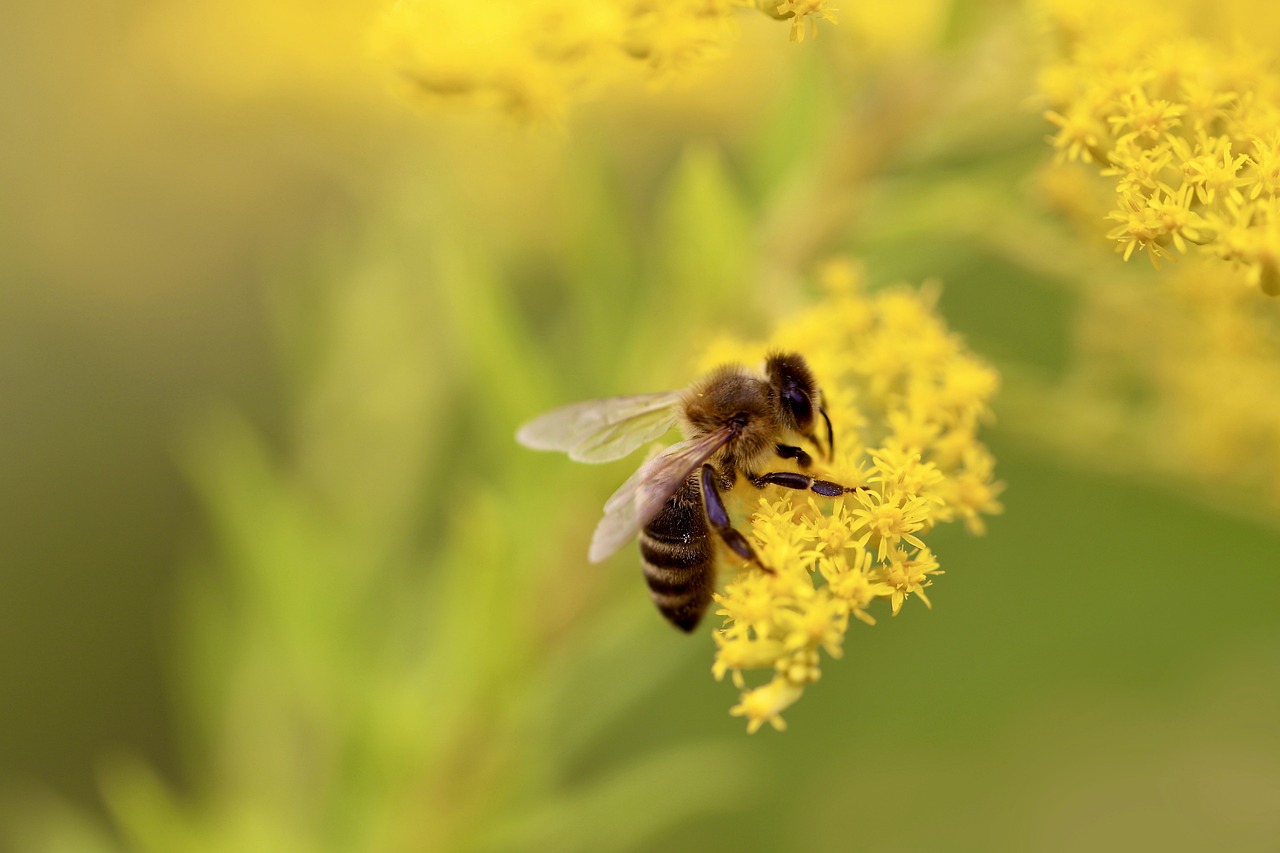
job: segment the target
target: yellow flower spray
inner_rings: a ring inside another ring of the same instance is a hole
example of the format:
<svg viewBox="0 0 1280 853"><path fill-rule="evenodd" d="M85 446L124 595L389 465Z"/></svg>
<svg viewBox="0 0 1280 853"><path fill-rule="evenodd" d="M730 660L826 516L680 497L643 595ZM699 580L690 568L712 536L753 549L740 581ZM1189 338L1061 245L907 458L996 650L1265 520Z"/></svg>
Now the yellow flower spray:
<svg viewBox="0 0 1280 853"><path fill-rule="evenodd" d="M1125 4L1122 14L1112 14L1112 4L1046 0L1046 18L1061 54L1041 69L1040 88L1050 107L1045 116L1057 129L1052 139L1059 161L1091 163L1116 186L1115 206L1106 217L1116 224L1107 234L1127 260L1136 252L1145 252L1155 266L1194 245L1242 269L1248 282L1270 295L1280 295L1280 78L1272 68L1271 55L1246 42L1247 30L1231 26L1232 2L1206 21L1185 4L1146 0ZM1256 16L1276 15L1263 4L1249 4L1250 32L1275 32Z"/></svg>
<svg viewBox="0 0 1280 853"><path fill-rule="evenodd" d="M1099 4L1040 0L1057 52L1041 66L1040 89L1051 107L1057 162L1040 177L1046 200L1084 234L1095 233L1104 216L1114 225L1108 236L1126 257L1144 251L1158 270L1162 261L1190 253L1178 269L1153 276L1115 270L1080 250L1063 266L1066 242L1039 250L1074 287L1077 307L1071 367L1057 388L1031 381L1010 394L1011 417L1049 447L1106 470L1142 472L1213 505L1273 524L1280 502L1280 404L1271 390L1280 382L1280 301L1280 255L1280 78L1275 67L1274 33L1280 16L1267 4L1223 0L1210 9L1189 0L1129 3L1118 16Z"/></svg>
<svg viewBox="0 0 1280 853"><path fill-rule="evenodd" d="M929 607L925 591L942 569L924 539L937 524L963 519L971 533L984 532L982 514L998 512L1001 485L993 480L993 458L976 436L980 423L990 419L989 403L999 386L996 371L970 353L933 310L937 290L896 288L874 293L864 291L858 269L846 263L832 263L820 273L827 297L818 305L787 320L767 343L719 341L704 355L704 368L730 361L753 362L767 348L802 351L826 396L826 407L835 428L837 453L822 476L863 489L835 500L805 496L774 486L758 494L750 520L752 544L771 574L751 565L741 570L715 599L724 624L715 634L717 649L713 672L718 680L728 674L743 693L732 714L745 717L752 733L767 722L779 730L786 726L781 716L821 674L821 652L840 658L851 617L867 626L876 624L871 611L877 599L888 599L893 615L914 595ZM754 669L773 672L767 683L750 688L745 673Z"/></svg>

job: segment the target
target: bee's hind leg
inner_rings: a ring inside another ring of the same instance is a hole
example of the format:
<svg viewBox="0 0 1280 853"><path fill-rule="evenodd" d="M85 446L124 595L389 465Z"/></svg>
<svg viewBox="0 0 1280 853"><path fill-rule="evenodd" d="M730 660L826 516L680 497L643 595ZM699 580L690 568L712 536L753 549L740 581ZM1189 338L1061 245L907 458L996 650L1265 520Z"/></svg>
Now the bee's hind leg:
<svg viewBox="0 0 1280 853"><path fill-rule="evenodd" d="M702 498L707 518L711 526L733 552L744 559L750 561L764 571L773 574L773 570L762 563L746 537L733 527L720 493L719 475L710 464L704 464L701 471L700 480Z"/></svg>

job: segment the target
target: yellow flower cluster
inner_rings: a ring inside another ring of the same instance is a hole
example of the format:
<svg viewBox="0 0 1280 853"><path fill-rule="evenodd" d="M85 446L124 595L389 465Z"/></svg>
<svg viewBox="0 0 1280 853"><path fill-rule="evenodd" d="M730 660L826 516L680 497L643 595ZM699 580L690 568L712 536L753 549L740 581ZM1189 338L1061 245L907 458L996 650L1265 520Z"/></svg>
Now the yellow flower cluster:
<svg viewBox="0 0 1280 853"><path fill-rule="evenodd" d="M895 615L912 594L929 606L925 590L942 570L923 538L939 523L963 519L972 533L984 532L982 514L1000 511L993 458L976 436L980 424L990 418L989 403L1000 383L996 371L970 353L934 311L935 290L899 288L865 293L858 269L843 262L831 264L820 274L827 296L815 307L786 321L769 341L753 344L725 340L714 343L704 357L704 368L729 361L753 363L769 348L803 353L818 379L835 432L836 455L829 463L814 460L826 478L863 489L833 500L772 486L761 494L750 518L753 545L771 574L751 565L740 572L715 599L724 622L715 635L717 651L713 672L718 680L728 674L743 694L731 713L746 718L751 733L766 723L784 729L781 715L820 674L820 651L840 658L850 617L871 626L875 621L870 611L876 599L888 599ZM769 682L748 689L745 670L772 671Z"/></svg>
<svg viewBox="0 0 1280 853"><path fill-rule="evenodd" d="M571 104L606 82L639 68L651 80L677 76L711 55L723 50L734 30L735 11L752 7L777 19L791 21L791 39L801 41L817 19L835 20L829 0L495 0L464 12L444 0L398 0L375 31L375 45L414 92L433 101L457 101L495 107L520 119L560 119Z"/></svg>
<svg viewBox="0 0 1280 853"><path fill-rule="evenodd" d="M1122 6L1073 0L1046 0L1047 21L1060 47L1059 55L1042 70L1039 87L1051 106L1045 117L1058 129L1052 140L1060 161L1095 163L1102 175L1115 180L1116 206L1106 217L1116 223L1108 235L1127 259L1136 251L1146 252L1154 265L1193 244L1242 269L1249 283L1272 295L1280 295L1280 77L1273 71L1274 44L1257 49L1231 28L1229 9L1206 20L1177 0L1136 0ZM1256 31L1275 32L1261 21L1252 21ZM1265 16L1264 4L1250 4Z"/></svg>

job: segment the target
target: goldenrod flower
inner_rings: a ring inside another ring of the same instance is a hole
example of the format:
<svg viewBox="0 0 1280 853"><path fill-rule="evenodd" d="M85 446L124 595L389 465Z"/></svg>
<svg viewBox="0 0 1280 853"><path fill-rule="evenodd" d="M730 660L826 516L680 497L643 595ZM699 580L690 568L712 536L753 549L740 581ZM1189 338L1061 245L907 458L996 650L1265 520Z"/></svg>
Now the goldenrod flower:
<svg viewBox="0 0 1280 853"><path fill-rule="evenodd" d="M1120 223L1107 233L1127 260L1137 251L1145 252L1154 265L1187 252L1190 243L1243 269L1245 279L1272 295L1280 294L1276 232L1280 223L1270 203L1280 182L1280 80L1272 66L1273 57L1251 48L1228 24L1220 34L1212 31L1215 18L1194 16L1184 3L1134 0L1115 16L1110 6L1067 0L1044 0L1048 20L1063 51L1041 74L1041 90L1051 106L1044 116L1057 129L1052 140L1058 164L1073 161L1097 164L1101 175L1115 180L1116 207L1106 218ZM1270 31L1259 19L1257 32Z"/></svg>
<svg viewBox="0 0 1280 853"><path fill-rule="evenodd" d="M859 545L875 544L878 549L877 559L883 561L888 551L903 540L918 548L924 548L924 543L914 533L924 527L930 516L930 502L920 497L909 497L891 487L881 492L864 491L857 493L858 500L863 503L864 508L854 511L853 518L855 524L866 531L859 540Z"/></svg>
<svg viewBox="0 0 1280 853"><path fill-rule="evenodd" d="M932 584L930 576L943 573L938 566L937 560L927 548L922 545L916 550L911 552L899 547L893 551L881 570L884 583L892 589L891 598L892 612L896 615L909 595L915 593L928 608L932 606L924 592L924 588Z"/></svg>
<svg viewBox="0 0 1280 853"><path fill-rule="evenodd" d="M656 81L678 76L726 48L735 33L735 13L741 8L753 8L792 23L791 40L801 41L819 17L834 22L834 14L826 0L538 0L494 0L464 13L446 0L399 0L386 14L374 34L375 46L413 93L434 102L455 102L492 107L524 120L557 120L574 104L608 82L639 73Z"/></svg>
<svg viewBox="0 0 1280 853"><path fill-rule="evenodd" d="M766 723L782 730L782 715L821 674L821 656L841 657L851 617L867 626L876 624L870 610L883 598L895 615L913 595L929 606L925 591L942 571L925 538L936 525L963 518L971 532L983 532L980 515L1000 511L991 455L977 439L977 427L990 417L989 403L999 384L995 371L970 354L934 311L935 289L864 292L856 267L838 262L821 271L827 295L820 305L783 323L771 340L754 345L718 340L707 353L706 367L725 360L754 361L769 347L800 350L818 377L835 430L836 458L820 463L823 476L862 489L832 500L772 486L757 498L750 520L752 542L768 573L753 565L744 567L715 598L724 625L716 632L717 653L712 672L718 680L729 674L743 694L730 713L745 717L752 733ZM771 681L748 689L751 670L772 671Z"/></svg>
<svg viewBox="0 0 1280 853"><path fill-rule="evenodd" d="M786 725L781 716L782 712L800 698L803 692L803 686L792 682L780 674L766 685L744 692L738 705L730 709L731 715L747 717L748 723L748 733L755 733L766 721L778 731L785 730Z"/></svg>

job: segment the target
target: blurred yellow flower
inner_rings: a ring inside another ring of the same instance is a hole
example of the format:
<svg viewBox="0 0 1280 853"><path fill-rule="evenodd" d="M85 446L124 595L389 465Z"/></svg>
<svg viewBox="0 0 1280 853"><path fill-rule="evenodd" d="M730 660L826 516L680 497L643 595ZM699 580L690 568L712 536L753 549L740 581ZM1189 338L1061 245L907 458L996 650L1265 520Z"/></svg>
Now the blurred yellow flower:
<svg viewBox="0 0 1280 853"><path fill-rule="evenodd" d="M1044 0L1046 19L1062 51L1042 69L1040 89L1051 107L1044 115L1057 129L1052 140L1059 162L1096 163L1102 175L1115 180L1116 207L1106 218L1120 223L1107 234L1127 260L1137 251L1144 252L1156 267L1194 244L1242 269L1247 281L1270 295L1280 295L1280 212L1275 209L1280 171L1280 78L1273 69L1274 45L1265 42L1256 49L1246 42L1250 32L1274 32L1275 14L1267 7L1249 3L1250 29L1233 25L1240 3L1230 3L1207 19L1188 3L1141 0L1126 4L1123 15L1112 14L1110 4Z"/></svg>
<svg viewBox="0 0 1280 853"><path fill-rule="evenodd" d="M786 725L781 716L782 712L800 698L803 692L803 687L793 683L780 675L764 686L744 692L740 702L731 709L730 713L735 716L745 716L748 721L748 733L755 733L766 721L779 731L785 730Z"/></svg>
<svg viewBox="0 0 1280 853"><path fill-rule="evenodd" d="M1068 379L1056 390L1041 389L1033 399L1015 395L1014 403L1025 410L1018 417L1039 422L1038 433L1058 450L1091 460L1108 470L1144 470L1203 500L1273 522L1280 514L1280 380L1280 302L1232 280L1233 274L1212 258L1191 259L1164 278L1126 277L1124 288L1103 279L1080 289L1074 366Z"/></svg>
<svg viewBox="0 0 1280 853"><path fill-rule="evenodd" d="M753 545L770 574L753 565L744 568L715 599L724 626L716 633L715 678L730 675L743 694L730 713L746 717L751 733L766 723L784 729L781 714L821 675L819 651L840 658L850 616L867 625L876 624L868 609L876 599L888 599L894 615L913 594L929 605L925 592L941 569L924 539L935 525L963 517L972 532L983 532L979 516L1000 511L991 455L977 439L978 426L990 417L989 403L999 384L995 371L971 355L934 312L935 290L892 289L877 293L865 293L856 267L836 262L821 272L827 296L819 305L783 323L771 340L754 345L719 340L709 349L706 366L728 359L748 362L770 347L802 349L820 382L835 430L836 453L823 476L863 488L836 500L808 497L801 503L794 493L774 486L760 495L750 520ZM772 681L749 689L744 671L773 670Z"/></svg>
<svg viewBox="0 0 1280 853"><path fill-rule="evenodd" d="M524 0L501 0L463 15L443 0L399 0L383 17L373 36L376 49L416 95L434 102L454 101L495 108L522 120L558 120L566 114L570 106L612 81L639 74L651 80L677 79L705 60L725 50L735 32L735 15L739 8L753 8L792 23L791 38L800 42L818 18L835 21L827 0Z"/></svg>

